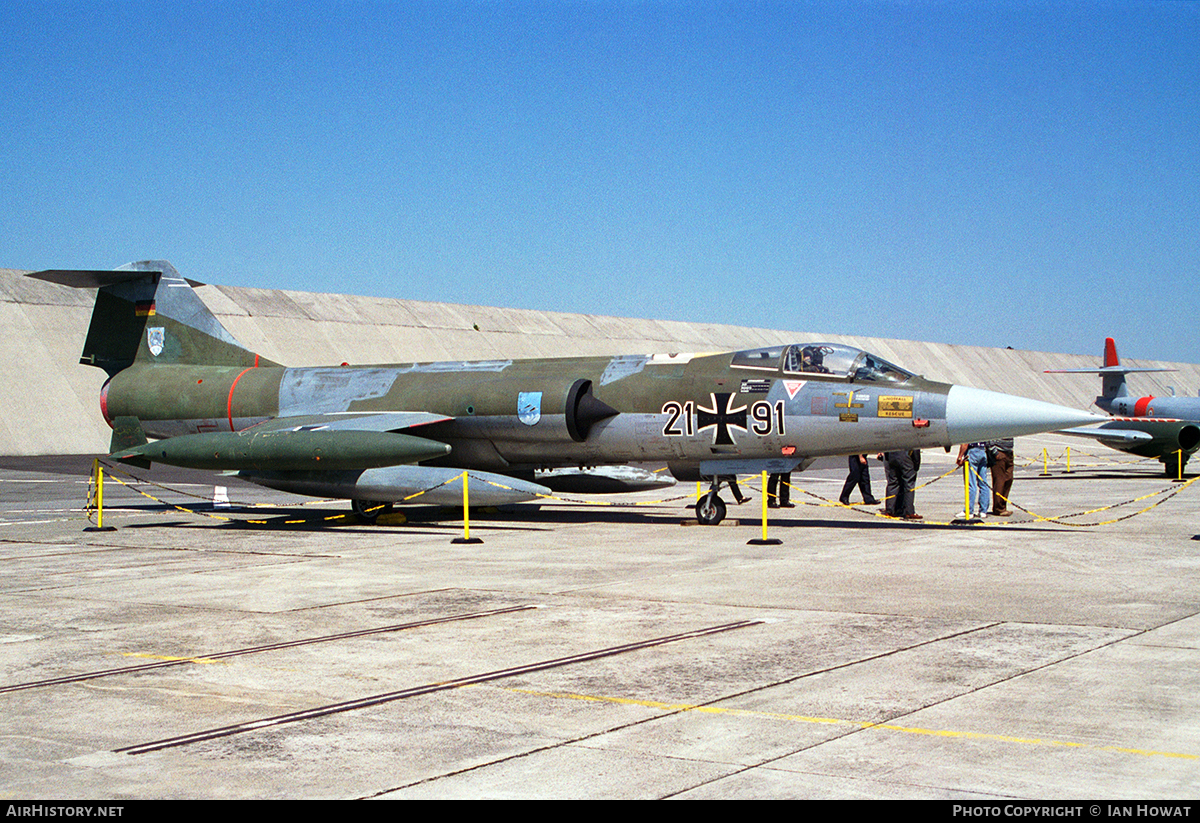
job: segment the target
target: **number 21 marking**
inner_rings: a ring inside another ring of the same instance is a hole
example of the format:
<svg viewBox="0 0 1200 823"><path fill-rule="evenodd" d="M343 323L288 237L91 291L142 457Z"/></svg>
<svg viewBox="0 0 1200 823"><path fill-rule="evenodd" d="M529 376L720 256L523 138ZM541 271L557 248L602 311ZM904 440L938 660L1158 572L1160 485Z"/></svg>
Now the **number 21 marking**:
<svg viewBox="0 0 1200 823"><path fill-rule="evenodd" d="M749 413L753 419L752 430L756 435L765 436L775 432L781 436L786 434L784 407L784 401L780 400L773 405L765 401L754 402ZM682 404L675 401L669 401L663 405L661 413L669 416L662 430L663 437L691 436L695 434L693 413L694 409L694 401L688 401Z"/></svg>

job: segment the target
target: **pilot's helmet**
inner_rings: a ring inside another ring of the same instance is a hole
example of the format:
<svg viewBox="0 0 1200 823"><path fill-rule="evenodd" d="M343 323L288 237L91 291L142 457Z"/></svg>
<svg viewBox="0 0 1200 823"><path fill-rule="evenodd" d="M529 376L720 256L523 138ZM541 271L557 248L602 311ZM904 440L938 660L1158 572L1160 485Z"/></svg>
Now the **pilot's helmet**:
<svg viewBox="0 0 1200 823"><path fill-rule="evenodd" d="M814 346L805 346L802 351L802 368L806 371L813 371L820 370L823 365L823 354L820 347Z"/></svg>

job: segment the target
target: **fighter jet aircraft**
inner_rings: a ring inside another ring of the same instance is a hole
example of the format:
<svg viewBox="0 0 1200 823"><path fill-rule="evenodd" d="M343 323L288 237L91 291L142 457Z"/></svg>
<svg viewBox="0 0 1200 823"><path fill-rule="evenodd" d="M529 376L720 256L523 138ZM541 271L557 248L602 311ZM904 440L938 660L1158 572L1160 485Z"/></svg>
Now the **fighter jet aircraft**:
<svg viewBox="0 0 1200 823"><path fill-rule="evenodd" d="M101 412L114 430L110 457L143 466L155 462L193 468L231 471L256 484L306 495L349 499L360 515L419 493L412 503L458 504L468 471L472 503L483 505L537 499L551 490L534 479L556 468L583 468L665 461L677 479L707 478L712 488L697 504L697 519L706 525L721 522L726 508L718 493L723 477L801 470L819 456L931 447L1046 431L1100 419L1097 415L1039 401L927 380L868 352L840 344L800 343L716 354L673 354L288 368L243 348L213 316L187 281L165 261L145 261L108 271L40 271L29 276L65 285L99 289L81 360L110 374L100 393Z"/></svg>
<svg viewBox="0 0 1200 823"><path fill-rule="evenodd" d="M1114 416L1110 421L1097 427L1065 429L1060 433L1092 438L1111 448L1145 457L1154 457L1164 463L1165 474L1169 477L1180 477L1188 459L1200 446L1200 397L1134 397L1129 393L1126 383L1126 374L1141 372L1166 372L1174 369L1124 367L1120 363L1114 338L1106 338L1101 367L1096 369L1066 369L1046 370L1045 373L1075 373L1098 374L1102 376L1102 394L1095 399L1095 405Z"/></svg>

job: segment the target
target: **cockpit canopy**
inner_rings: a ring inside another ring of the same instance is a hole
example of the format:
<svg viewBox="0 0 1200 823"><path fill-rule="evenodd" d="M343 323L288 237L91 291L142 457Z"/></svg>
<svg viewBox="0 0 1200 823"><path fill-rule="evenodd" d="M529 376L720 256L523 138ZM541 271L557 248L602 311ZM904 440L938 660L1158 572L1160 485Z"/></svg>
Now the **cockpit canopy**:
<svg viewBox="0 0 1200 823"><path fill-rule="evenodd" d="M785 374L809 375L822 375L859 382L879 382L902 383L912 379L914 375L878 356L854 347L831 343L805 343L735 352L731 365L735 367L776 371L781 368Z"/></svg>

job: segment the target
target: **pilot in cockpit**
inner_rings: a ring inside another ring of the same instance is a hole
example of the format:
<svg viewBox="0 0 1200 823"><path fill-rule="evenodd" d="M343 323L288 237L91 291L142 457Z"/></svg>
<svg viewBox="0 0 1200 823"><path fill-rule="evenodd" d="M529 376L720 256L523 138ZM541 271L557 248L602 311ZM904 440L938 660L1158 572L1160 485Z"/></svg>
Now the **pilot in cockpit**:
<svg viewBox="0 0 1200 823"><path fill-rule="evenodd" d="M829 369L824 366L824 354L821 346L804 346L801 352L801 362L800 371L810 373L830 373Z"/></svg>

